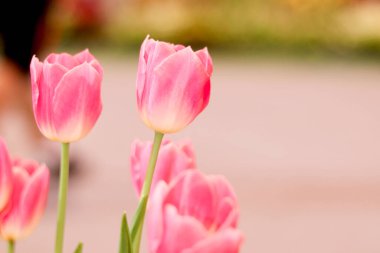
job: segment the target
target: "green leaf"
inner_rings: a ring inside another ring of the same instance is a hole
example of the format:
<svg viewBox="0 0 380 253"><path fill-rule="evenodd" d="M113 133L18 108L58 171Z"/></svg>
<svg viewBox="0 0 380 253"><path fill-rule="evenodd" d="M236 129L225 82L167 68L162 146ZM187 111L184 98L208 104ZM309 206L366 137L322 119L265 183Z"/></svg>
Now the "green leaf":
<svg viewBox="0 0 380 253"><path fill-rule="evenodd" d="M132 253L131 239L130 235L129 230L126 213L124 213L122 217L120 234L119 253Z"/></svg>
<svg viewBox="0 0 380 253"><path fill-rule="evenodd" d="M74 253L82 253L83 245L82 243L79 243L77 247L78 248L76 248Z"/></svg>
<svg viewBox="0 0 380 253"><path fill-rule="evenodd" d="M131 232L131 236L133 245L133 252L135 253L139 253L140 244L142 233L143 224L144 220L145 214L148 198L148 196L144 196L141 200L140 202L134 218L135 218Z"/></svg>

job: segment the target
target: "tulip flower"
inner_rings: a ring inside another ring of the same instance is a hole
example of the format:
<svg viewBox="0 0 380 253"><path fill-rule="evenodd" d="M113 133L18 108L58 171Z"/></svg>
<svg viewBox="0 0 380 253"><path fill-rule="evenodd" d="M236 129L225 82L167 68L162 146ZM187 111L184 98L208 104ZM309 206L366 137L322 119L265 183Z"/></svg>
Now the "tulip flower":
<svg viewBox="0 0 380 253"><path fill-rule="evenodd" d="M103 76L103 71L101 66L95 58L87 49L73 56L66 53L58 54L51 54L42 62L35 56L33 56L30 67L32 90L33 110L37 124L42 134L46 137L52 140L64 143L68 143L76 141L86 136L93 127L97 120L102 110L101 95L101 84Z"/></svg>
<svg viewBox="0 0 380 253"><path fill-rule="evenodd" d="M225 178L221 176L205 176L196 170L188 170L183 172L174 180L168 184L162 181L158 183L153 193L148 206L148 218L147 222L149 250L150 253L208 253L212 252L225 253L238 253L243 240L243 234L237 229L237 225L239 213L236 197L231 186Z"/></svg>
<svg viewBox="0 0 380 253"><path fill-rule="evenodd" d="M153 178L152 185L153 190L158 181L163 180L168 183L181 172L188 169L192 169L196 168L195 154L190 140L184 140L176 142L168 140L164 140L161 145ZM143 142L136 139L132 144L131 148L130 163L131 172L134 185L137 192L140 195L145 178L147 167L152 148L152 142Z"/></svg>
<svg viewBox="0 0 380 253"><path fill-rule="evenodd" d="M206 48L195 52L190 47L186 47L153 40L148 36L142 44L139 59L137 78L137 104L140 115L146 125L156 131L164 134L177 132L185 127L194 120L197 115L202 112L209 102L210 92L210 78L213 70L213 66L211 58Z"/></svg>
<svg viewBox="0 0 380 253"><path fill-rule="evenodd" d="M100 64L87 49L73 56L66 53L58 54L51 54L41 63L35 55L32 59L30 67L32 90L33 110L37 124L42 134L50 140L62 142L62 152L59 191L55 253L63 253L63 247L64 231L66 207L69 170L69 144L86 136L93 127L99 117L102 110L101 93L101 84L103 77L103 70Z"/></svg>
<svg viewBox="0 0 380 253"><path fill-rule="evenodd" d="M13 191L5 209L0 214L0 234L3 239L10 241L14 241L29 235L40 219L45 209L49 187L49 170L45 165L41 165L33 161L14 159L12 164L13 184Z"/></svg>
<svg viewBox="0 0 380 253"><path fill-rule="evenodd" d="M191 47L186 47L182 45L176 45L151 39L147 36L141 47L137 74L136 89L137 105L140 116L147 126L155 131L153 146L149 161L145 179L141 192L138 210L143 210L142 213L133 225L132 230L138 231L136 236L138 239L134 241L133 249L138 252L145 214L145 207L148 201L155 168L162 139L164 134L177 132L183 129L195 119L204 109L208 105L210 94L210 80L213 70L213 65L212 60L206 48L194 52Z"/></svg>
<svg viewBox="0 0 380 253"><path fill-rule="evenodd" d="M12 178L11 169L12 167L11 162L7 148L3 139L1 137L0 139L0 211L5 207L10 197L12 189Z"/></svg>

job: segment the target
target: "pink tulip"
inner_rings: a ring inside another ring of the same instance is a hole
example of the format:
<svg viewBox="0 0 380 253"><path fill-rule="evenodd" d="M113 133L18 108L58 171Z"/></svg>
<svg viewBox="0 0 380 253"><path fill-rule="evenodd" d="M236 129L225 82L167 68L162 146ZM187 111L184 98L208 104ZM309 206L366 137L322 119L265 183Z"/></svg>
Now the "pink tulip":
<svg viewBox="0 0 380 253"><path fill-rule="evenodd" d="M238 253L243 240L243 234L237 229L237 225L239 213L236 197L230 185L223 176L205 176L196 170L187 170L179 175L177 178L168 185L162 181L158 183L153 193L149 203L148 212L148 240L150 253L209 253L213 252L224 253Z"/></svg>
<svg viewBox="0 0 380 253"><path fill-rule="evenodd" d="M1 137L0 140L0 211L4 208L8 201L10 197L12 189L12 177L11 166L12 168L11 162L7 148L3 139Z"/></svg>
<svg viewBox="0 0 380 253"><path fill-rule="evenodd" d="M206 48L195 52L190 47L186 47L153 40L148 36L143 43L141 47L139 61L137 79L137 104L140 115L147 126L161 133L171 133L176 132L182 129L192 122L198 114L202 112L209 102L210 92L210 78L213 70L213 66L211 58Z"/></svg>
<svg viewBox="0 0 380 253"><path fill-rule="evenodd" d="M32 88L33 108L36 121L39 128L43 135L52 140L66 143L76 141L86 136L93 127L97 120L102 110L101 95L101 84L103 76L103 71L101 66L95 58L88 50L85 50L73 56L66 53L58 54L51 54L41 63L35 55L32 59L30 68Z"/></svg>
<svg viewBox="0 0 380 253"><path fill-rule="evenodd" d="M13 166L12 170L13 174L13 189L12 194L5 209L0 214L0 235L6 240L16 240L25 237L31 233L32 229L36 226L42 215L46 205L49 187L49 169L44 165L40 165L33 161L15 159L13 162Z"/></svg>
<svg viewBox="0 0 380 253"><path fill-rule="evenodd" d="M168 183L181 172L188 169L192 169L196 168L195 154L190 140L183 140L178 142L174 142L169 140L164 140L161 145L153 178L152 187L153 190L158 181L163 180ZM143 142L135 139L131 146L130 165L133 182L138 195L140 195L144 181L152 147L152 142Z"/></svg>

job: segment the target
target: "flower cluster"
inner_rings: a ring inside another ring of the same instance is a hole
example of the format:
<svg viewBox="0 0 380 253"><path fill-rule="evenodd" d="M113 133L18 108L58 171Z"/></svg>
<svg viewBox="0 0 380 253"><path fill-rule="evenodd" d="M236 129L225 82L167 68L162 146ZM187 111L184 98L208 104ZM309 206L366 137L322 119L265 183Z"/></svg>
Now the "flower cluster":
<svg viewBox="0 0 380 253"><path fill-rule="evenodd" d="M237 198L227 179L220 175L205 175L198 168L193 147L190 140L174 142L163 138L165 134L178 132L191 123L208 105L210 94L211 77L213 70L213 62L206 48L194 52L192 48L153 40L148 36L142 44L139 58L136 88L137 107L143 122L154 131L154 142L144 142L136 139L132 144L130 158L130 168L135 189L140 200L130 227L124 214L122 218L119 253L139 253L141 238L145 220L147 220L148 249L150 253L239 253L244 236L238 229L239 208ZM33 109L37 125L43 135L51 140L60 142L62 146L55 253L63 253L65 218L68 184L70 144L83 138L91 131L102 111L101 88L103 69L99 62L87 49L75 55L63 54L50 54L42 63L36 56L32 58L30 68L32 91ZM10 159L4 142L0 139L0 235L9 242L9 252L13 253L15 241L29 234L41 216L46 202L49 183L49 172L46 166L36 162L19 159ZM83 247L80 243L74 252L81 253Z"/></svg>

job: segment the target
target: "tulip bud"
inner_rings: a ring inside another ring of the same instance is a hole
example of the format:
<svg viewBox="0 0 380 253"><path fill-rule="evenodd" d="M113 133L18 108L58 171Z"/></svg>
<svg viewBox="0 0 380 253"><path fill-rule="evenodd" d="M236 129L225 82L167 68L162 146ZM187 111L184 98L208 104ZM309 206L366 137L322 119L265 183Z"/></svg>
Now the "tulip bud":
<svg viewBox="0 0 380 253"><path fill-rule="evenodd" d="M49 169L44 165L40 165L33 161L14 159L12 169L13 177L13 191L5 209L0 214L0 235L6 240L16 240L28 236L37 224L41 217L45 208L49 189Z"/></svg>
<svg viewBox="0 0 380 253"><path fill-rule="evenodd" d="M88 134L96 122L102 110L101 95L101 84L103 77L103 71L101 66L95 58L87 49L73 56L66 53L58 54L51 54L41 63L35 55L32 59L30 67L32 89L33 107L34 114L38 126L42 134L49 139L56 141L67 143L79 140Z"/></svg>
<svg viewBox="0 0 380 253"><path fill-rule="evenodd" d="M236 197L231 186L225 178L220 176L205 176L196 170L188 170L183 172L175 179L168 184L161 180L157 185L148 206L148 223L147 221L148 232L149 252L154 253L175 253L179 252L190 253L208 253L212 252L225 253L238 253L243 240L243 235L237 228L239 213Z"/></svg>
<svg viewBox="0 0 380 253"><path fill-rule="evenodd" d="M147 126L160 133L173 133L181 130L193 121L198 114L202 112L209 102L210 92L210 78L213 70L213 66L211 58L206 48L195 52L190 47L186 47L153 40L147 37L141 46L137 77L137 106L142 119Z"/></svg>

